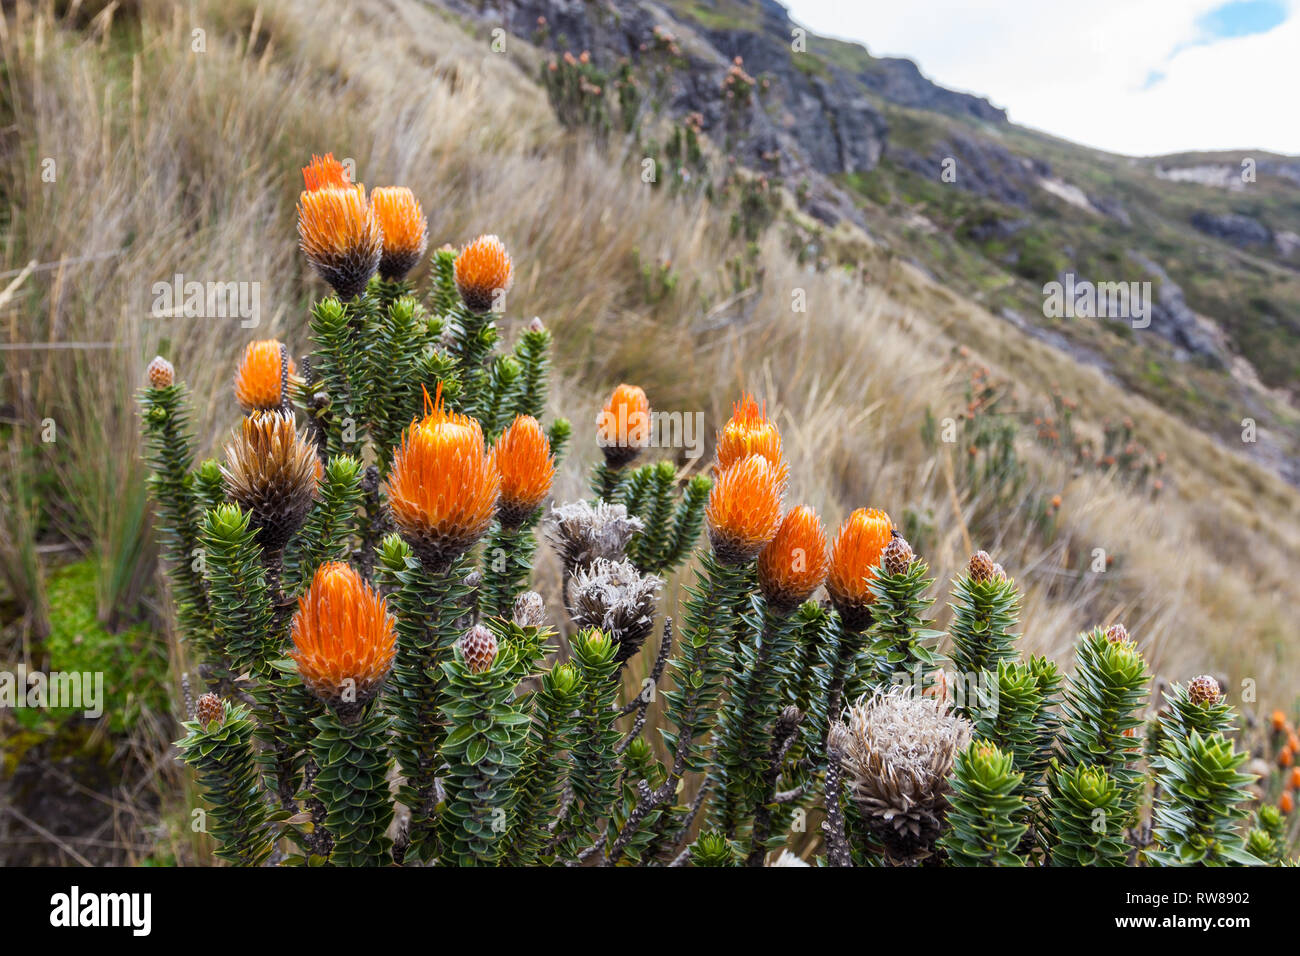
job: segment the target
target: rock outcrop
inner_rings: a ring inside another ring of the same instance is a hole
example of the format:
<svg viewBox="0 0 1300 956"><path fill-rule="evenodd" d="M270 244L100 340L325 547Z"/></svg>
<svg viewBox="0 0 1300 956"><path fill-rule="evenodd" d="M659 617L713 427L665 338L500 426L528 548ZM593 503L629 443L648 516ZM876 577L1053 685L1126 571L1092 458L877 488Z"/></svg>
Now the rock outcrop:
<svg viewBox="0 0 1300 956"><path fill-rule="evenodd" d="M1254 246L1267 246L1273 244L1273 232L1266 225L1251 217L1240 214L1215 214L1204 211L1195 211L1190 218L1191 225L1199 231L1243 248Z"/></svg>

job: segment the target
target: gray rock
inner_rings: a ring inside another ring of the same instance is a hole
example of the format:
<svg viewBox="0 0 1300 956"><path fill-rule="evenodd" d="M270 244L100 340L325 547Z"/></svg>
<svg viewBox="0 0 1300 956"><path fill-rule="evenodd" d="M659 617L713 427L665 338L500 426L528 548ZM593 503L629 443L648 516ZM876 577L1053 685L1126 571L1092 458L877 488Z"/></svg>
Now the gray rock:
<svg viewBox="0 0 1300 956"><path fill-rule="evenodd" d="M1129 258L1140 266L1151 279L1155 296L1153 304L1150 329L1173 344L1177 348L1218 367L1224 365L1228 358L1222 346L1202 324L1197 315L1187 306L1181 287L1171 279L1161 266L1140 252L1134 250L1129 252Z"/></svg>
<svg viewBox="0 0 1300 956"><path fill-rule="evenodd" d="M1259 221L1248 216L1234 213L1226 214L1215 214L1204 211L1195 211L1190 218L1191 225L1199 231L1223 240L1240 247L1256 245L1270 245L1273 241L1272 231Z"/></svg>

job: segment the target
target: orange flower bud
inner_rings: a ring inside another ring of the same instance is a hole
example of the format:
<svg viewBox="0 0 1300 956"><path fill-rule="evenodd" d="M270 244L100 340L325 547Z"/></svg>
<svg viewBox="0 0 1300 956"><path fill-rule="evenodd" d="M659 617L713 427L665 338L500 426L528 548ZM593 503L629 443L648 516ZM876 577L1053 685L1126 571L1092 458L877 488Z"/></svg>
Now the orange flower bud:
<svg viewBox="0 0 1300 956"><path fill-rule="evenodd" d="M241 406L247 412L279 409L282 404L282 386L283 382L282 357L285 353L284 347L278 339L268 339L250 342L246 347L238 368L234 383L235 395ZM294 375L297 367L290 356L289 363L289 376Z"/></svg>
<svg viewBox="0 0 1300 956"><path fill-rule="evenodd" d="M483 235L466 245L457 257L454 264L455 281L466 307L477 313L485 313L492 309L499 293L503 293L509 289L513 279L511 259L500 239L494 235Z"/></svg>
<svg viewBox="0 0 1300 956"><path fill-rule="evenodd" d="M779 610L788 611L805 601L825 580L829 565L826 534L816 511L807 505L800 505L789 511L773 538L760 552L757 568L760 587L769 603Z"/></svg>
<svg viewBox="0 0 1300 956"><path fill-rule="evenodd" d="M419 202L409 188L397 186L373 188L369 198L382 231L382 255L378 266L381 277L390 281L400 281L419 262L427 247L427 222Z"/></svg>
<svg viewBox="0 0 1300 956"><path fill-rule="evenodd" d="M540 424L532 416L520 415L500 436L493 450L493 461L501 479L501 494L498 511L498 516L504 526L518 527L533 514L549 493L555 472L548 439Z"/></svg>
<svg viewBox="0 0 1300 956"><path fill-rule="evenodd" d="M296 661L304 685L326 702L344 711L363 705L375 696L389 673L396 649L395 623L384 601L349 564L331 561L319 567L306 594L301 598L290 627L294 649L289 655Z"/></svg>
<svg viewBox="0 0 1300 956"><path fill-rule="evenodd" d="M650 408L646 394L640 387L624 383L616 387L598 417L597 424L597 439L608 464L611 468L620 468L630 463L650 441L651 417Z"/></svg>
<svg viewBox="0 0 1300 956"><path fill-rule="evenodd" d="M475 544L491 525L501 488L501 479L485 447L481 425L470 417L445 411L439 385L436 399L431 403L426 392L426 416L405 431L401 445L395 452L387 483L389 507L396 526L431 572L445 573L453 561Z"/></svg>
<svg viewBox="0 0 1300 956"><path fill-rule="evenodd" d="M742 564L752 560L774 536L781 521L781 478L764 457L755 455L735 463L718 478L711 492L706 512L709 536L716 556L726 564Z"/></svg>
<svg viewBox="0 0 1300 956"><path fill-rule="evenodd" d="M832 602L849 628L859 630L870 621L869 607L874 599L868 587L884 550L891 541L893 526L890 517L880 509L856 509L841 526L833 546L827 586Z"/></svg>

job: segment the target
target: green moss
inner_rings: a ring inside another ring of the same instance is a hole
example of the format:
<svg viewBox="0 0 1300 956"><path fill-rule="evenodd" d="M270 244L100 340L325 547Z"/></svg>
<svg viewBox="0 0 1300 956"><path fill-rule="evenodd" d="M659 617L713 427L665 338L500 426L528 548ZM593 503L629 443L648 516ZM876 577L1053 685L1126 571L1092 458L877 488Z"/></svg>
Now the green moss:
<svg viewBox="0 0 1300 956"><path fill-rule="evenodd" d="M103 698L100 702L112 732L127 732L135 725L143 708L162 713L168 709L168 657L163 637L138 624L118 633L107 632L96 618L96 569L93 561L85 560L52 570L47 579L51 632L45 644L47 660L41 668L46 672L77 672L103 675ZM28 727L50 719L61 719L83 712L69 708L56 708L45 711L17 709L14 714Z"/></svg>

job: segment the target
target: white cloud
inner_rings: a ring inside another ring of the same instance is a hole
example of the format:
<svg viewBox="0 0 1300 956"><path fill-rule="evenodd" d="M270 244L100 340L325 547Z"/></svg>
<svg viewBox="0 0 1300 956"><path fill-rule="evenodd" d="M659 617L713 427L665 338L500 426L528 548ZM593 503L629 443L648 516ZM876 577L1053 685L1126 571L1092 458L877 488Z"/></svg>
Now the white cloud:
<svg viewBox="0 0 1300 956"><path fill-rule="evenodd" d="M1008 110L1012 120L1077 142L1134 156L1187 150L1248 148L1300 154L1300 123L1295 122L1300 69L1300 0L1291 0L1289 20L1268 33L1195 45L1202 35L1195 22L1225 0L1091 0L1083 4L1059 0L1002 0L976 12L967 0L910 0L906 3L851 4L840 0L790 0L791 16L815 32L863 42L874 55L903 55L916 61L926 75L942 85L983 95Z"/></svg>

